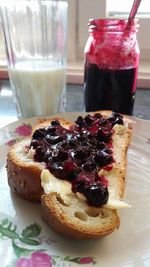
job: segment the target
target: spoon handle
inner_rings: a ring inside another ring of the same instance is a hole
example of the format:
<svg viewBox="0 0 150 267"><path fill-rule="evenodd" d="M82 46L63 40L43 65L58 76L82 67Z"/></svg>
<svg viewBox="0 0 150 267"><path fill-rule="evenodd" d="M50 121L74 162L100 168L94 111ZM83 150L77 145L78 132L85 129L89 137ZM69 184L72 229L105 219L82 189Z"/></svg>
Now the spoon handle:
<svg viewBox="0 0 150 267"><path fill-rule="evenodd" d="M131 10L129 16L128 20L134 19L134 18L136 14L138 9L141 2L141 0L134 0Z"/></svg>

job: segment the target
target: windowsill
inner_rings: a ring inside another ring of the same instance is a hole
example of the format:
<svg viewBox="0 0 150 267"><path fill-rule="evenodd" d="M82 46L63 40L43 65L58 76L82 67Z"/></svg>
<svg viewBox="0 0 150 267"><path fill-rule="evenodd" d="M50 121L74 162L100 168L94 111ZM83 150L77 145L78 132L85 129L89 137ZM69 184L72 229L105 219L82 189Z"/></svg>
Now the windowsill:
<svg viewBox="0 0 150 267"><path fill-rule="evenodd" d="M82 61L78 61L76 62L72 62L68 63L67 68L67 83L74 84L83 84L84 68L84 62ZM142 60L140 63L138 75L137 86L139 88L145 88L150 89L150 61ZM1 66L0 69L0 79L8 79L8 72L6 66Z"/></svg>

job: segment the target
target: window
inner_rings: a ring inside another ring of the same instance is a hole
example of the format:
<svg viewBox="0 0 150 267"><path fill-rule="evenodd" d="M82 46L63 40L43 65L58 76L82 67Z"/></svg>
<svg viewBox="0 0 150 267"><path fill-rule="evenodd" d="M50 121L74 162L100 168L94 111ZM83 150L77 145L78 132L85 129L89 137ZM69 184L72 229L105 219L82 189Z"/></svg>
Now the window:
<svg viewBox="0 0 150 267"><path fill-rule="evenodd" d="M76 21L72 20L75 26L74 31L76 31L76 37L74 37L74 41L77 46L75 49L76 59L83 58L83 52L84 46L88 36L88 29L87 25L89 18L96 18L115 17L117 18L122 17L127 18L129 14L130 10L132 6L133 0L119 1L121 0L101 0L103 1L95 0L92 1L88 0L68 0L70 8L74 8L74 16L76 17ZM149 34L147 34L147 30L150 26L150 4L149 0L143 0L140 7L138 12L137 17L141 17L139 19L140 27L138 35L139 44L142 51L142 58L147 60L147 55L150 60L150 41ZM71 19L69 19L70 24ZM71 52L71 57L73 56ZM71 31L72 33L72 28Z"/></svg>
<svg viewBox="0 0 150 267"><path fill-rule="evenodd" d="M130 0L122 1L122 2L119 0L107 0L107 7L106 5L107 12L109 16L117 17L121 16L122 18L123 16L127 18L131 9L133 3L134 2ZM136 17L139 18L147 17L150 18L150 4L149 0L143 0L140 5Z"/></svg>
<svg viewBox="0 0 150 267"><path fill-rule="evenodd" d="M149 0L143 0L140 5L136 17L137 18L139 19L140 29L139 27L138 38L139 44L141 52L141 59L146 60L150 60L150 40L148 32L148 30L150 26L150 4ZM133 0L119 1L121 0L107 0L107 8L106 8L108 16L111 17L123 17L128 18L133 2Z"/></svg>
<svg viewBox="0 0 150 267"><path fill-rule="evenodd" d="M114 17L118 18L122 17L127 18L131 9L133 2L133 0L120 1L120 0L83 0L68 0L70 16L69 19L69 29L68 33L69 37L69 47L68 54L69 70L71 81L83 82L83 68L84 48L86 41L88 37L88 29L87 25L89 18L97 18ZM139 22L140 26L138 34L138 40L140 48L141 54L140 66L139 71L138 82L138 86L142 87L146 87L150 88L150 36L148 30L150 27L150 4L149 0L143 0L138 11L137 17L139 18Z"/></svg>
<svg viewBox="0 0 150 267"><path fill-rule="evenodd" d="M6 65L6 64L5 49L3 39L2 26L0 22L0 65Z"/></svg>

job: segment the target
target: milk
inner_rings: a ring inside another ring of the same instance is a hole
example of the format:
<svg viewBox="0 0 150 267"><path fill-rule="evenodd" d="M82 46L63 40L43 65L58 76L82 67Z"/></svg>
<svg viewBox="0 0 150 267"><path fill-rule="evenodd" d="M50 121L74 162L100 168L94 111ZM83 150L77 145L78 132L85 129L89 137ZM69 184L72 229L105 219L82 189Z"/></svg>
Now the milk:
<svg viewBox="0 0 150 267"><path fill-rule="evenodd" d="M58 66L55 62L51 62L47 60L43 61L37 60L39 61L28 61L17 63L14 68L9 68L9 73L11 84L16 96L17 103L19 107L21 115L25 118L27 117L53 114L63 110L65 106L65 82L66 84L65 75L65 71L66 73L65 67Z"/></svg>

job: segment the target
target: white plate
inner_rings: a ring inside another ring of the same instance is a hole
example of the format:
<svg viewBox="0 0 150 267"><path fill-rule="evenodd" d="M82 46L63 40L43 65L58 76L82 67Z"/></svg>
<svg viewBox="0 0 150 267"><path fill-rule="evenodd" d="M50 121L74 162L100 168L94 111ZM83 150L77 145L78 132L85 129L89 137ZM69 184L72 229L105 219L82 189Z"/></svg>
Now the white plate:
<svg viewBox="0 0 150 267"><path fill-rule="evenodd" d="M6 162L6 157L9 146L13 143L29 135L31 131L31 126L37 121L36 117L24 120L20 120L5 127L0 130L0 267L49 267L53 266L62 267L73 267L83 265L87 266L110 267L150 267L150 122L137 119L134 119L135 123L133 127L133 136L130 148L128 152L127 184L126 193L126 201L131 204L133 208L120 210L121 225L119 229L109 236L99 240L85 241L75 241L64 238L55 233L41 220L40 204L33 204L21 199L10 192L7 182L7 177L5 168ZM75 119L79 113L66 113L59 115L68 119Z"/></svg>

